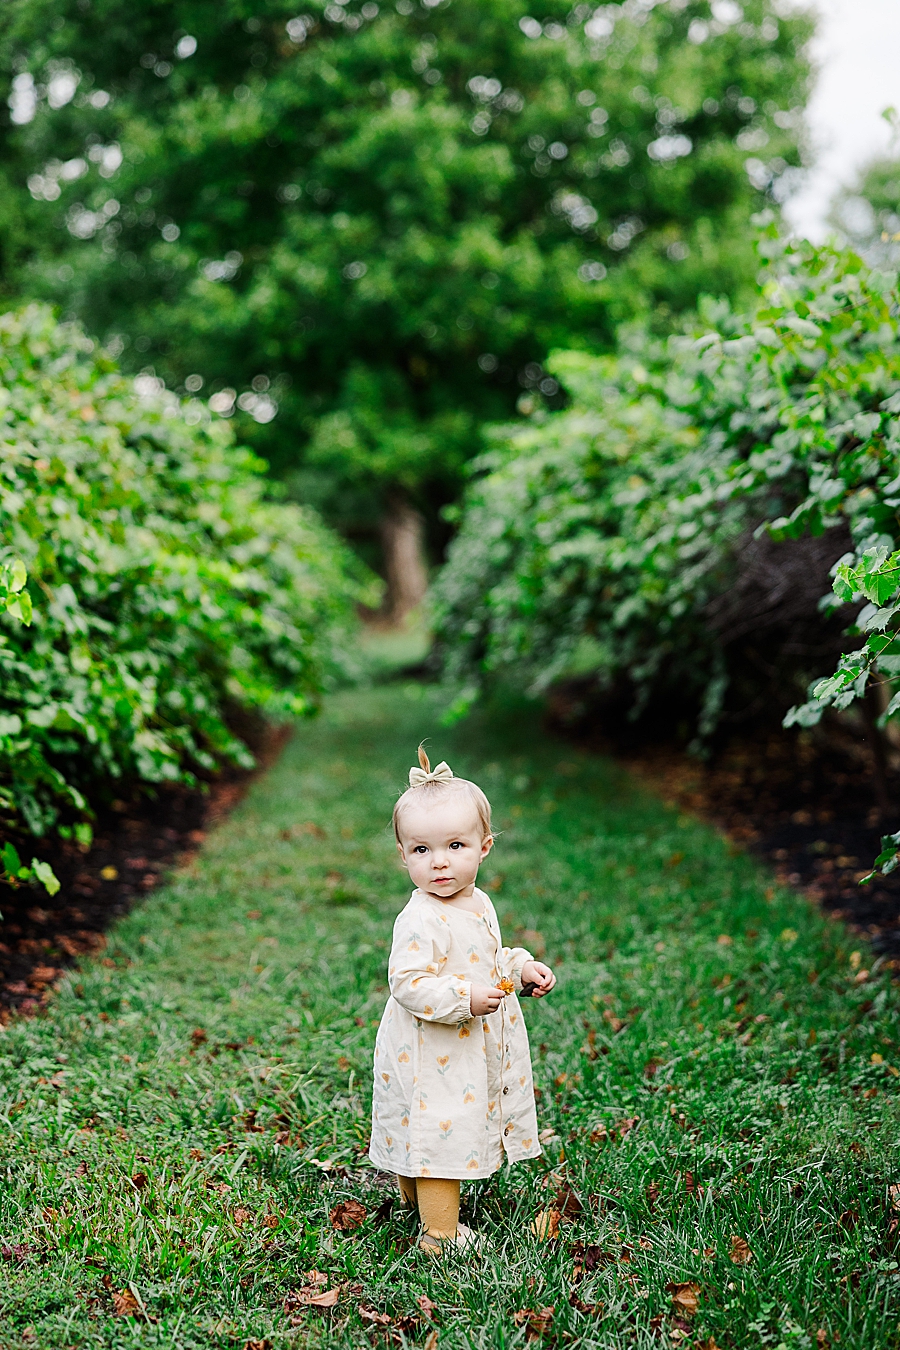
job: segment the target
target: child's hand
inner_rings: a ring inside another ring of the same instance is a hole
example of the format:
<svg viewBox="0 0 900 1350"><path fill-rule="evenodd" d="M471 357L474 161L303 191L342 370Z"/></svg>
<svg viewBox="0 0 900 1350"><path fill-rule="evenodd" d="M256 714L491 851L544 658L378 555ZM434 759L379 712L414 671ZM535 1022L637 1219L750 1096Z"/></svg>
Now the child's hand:
<svg viewBox="0 0 900 1350"><path fill-rule="evenodd" d="M555 987L556 978L551 969L544 963L537 961L529 961L524 964L521 974L522 984L533 983L537 986L533 991L532 997L537 998L545 996Z"/></svg>
<svg viewBox="0 0 900 1350"><path fill-rule="evenodd" d="M504 998L503 991L498 988L492 988L473 984L470 997L470 1008L473 1016L483 1016L492 1013L498 1009Z"/></svg>

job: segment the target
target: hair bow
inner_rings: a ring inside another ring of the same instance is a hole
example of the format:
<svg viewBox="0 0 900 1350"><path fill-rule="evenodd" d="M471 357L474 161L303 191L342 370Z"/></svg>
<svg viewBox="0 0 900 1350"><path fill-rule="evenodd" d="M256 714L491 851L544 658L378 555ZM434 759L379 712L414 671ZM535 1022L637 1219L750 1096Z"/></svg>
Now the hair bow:
<svg viewBox="0 0 900 1350"><path fill-rule="evenodd" d="M431 782L448 782L454 778L454 774L446 762L442 761L433 770L429 771L421 767L412 767L409 771L409 787L418 787Z"/></svg>

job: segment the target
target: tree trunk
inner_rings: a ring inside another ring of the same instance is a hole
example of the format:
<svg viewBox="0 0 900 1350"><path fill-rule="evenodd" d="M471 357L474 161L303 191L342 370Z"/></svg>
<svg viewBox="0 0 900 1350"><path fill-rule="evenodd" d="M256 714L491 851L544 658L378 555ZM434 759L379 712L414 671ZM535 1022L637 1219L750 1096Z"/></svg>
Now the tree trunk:
<svg viewBox="0 0 900 1350"><path fill-rule="evenodd" d="M422 515L401 498L395 498L389 504L381 523L381 532L387 588L382 614L390 624L398 624L423 600L428 584L424 547L424 524Z"/></svg>

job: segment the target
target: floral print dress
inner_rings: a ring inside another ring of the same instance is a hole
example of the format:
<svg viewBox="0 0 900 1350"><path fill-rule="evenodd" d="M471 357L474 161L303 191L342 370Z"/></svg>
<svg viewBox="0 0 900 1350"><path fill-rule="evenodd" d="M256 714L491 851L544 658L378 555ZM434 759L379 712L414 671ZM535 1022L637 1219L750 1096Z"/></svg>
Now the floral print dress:
<svg viewBox="0 0 900 1350"><path fill-rule="evenodd" d="M377 1034L374 1058L373 1124L369 1157L376 1166L404 1176L473 1179L489 1176L508 1161L540 1156L527 1028L515 993L508 996L495 1013L475 1018L470 1013L470 996L473 983L491 987L506 976L521 990L521 969L532 956L522 948L504 948L494 907L486 894L476 889L475 896L484 907L481 915L453 907L417 889L395 923L389 967L390 996Z"/></svg>

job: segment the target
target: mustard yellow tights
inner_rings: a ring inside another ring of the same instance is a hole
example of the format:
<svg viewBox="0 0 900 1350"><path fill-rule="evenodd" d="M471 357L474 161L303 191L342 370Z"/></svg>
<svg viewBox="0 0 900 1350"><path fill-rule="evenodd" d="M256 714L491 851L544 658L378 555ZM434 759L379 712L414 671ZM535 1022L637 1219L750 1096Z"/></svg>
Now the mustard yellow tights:
<svg viewBox="0 0 900 1350"><path fill-rule="evenodd" d="M412 1208L417 1207L426 1235L439 1239L456 1237L458 1228L460 1197L460 1181L455 1179L424 1178L397 1177L403 1203Z"/></svg>

